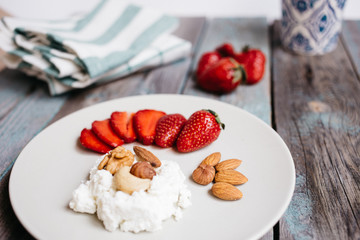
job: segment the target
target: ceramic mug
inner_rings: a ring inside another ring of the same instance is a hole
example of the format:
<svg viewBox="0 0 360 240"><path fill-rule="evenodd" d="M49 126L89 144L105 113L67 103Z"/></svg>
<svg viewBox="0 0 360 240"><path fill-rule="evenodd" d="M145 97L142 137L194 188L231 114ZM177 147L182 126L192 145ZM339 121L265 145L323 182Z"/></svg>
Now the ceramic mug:
<svg viewBox="0 0 360 240"><path fill-rule="evenodd" d="M281 38L282 43L284 47L296 53L303 55L319 55L327 53L335 49L337 45L340 32L341 32L343 10L346 0L282 0Z"/></svg>

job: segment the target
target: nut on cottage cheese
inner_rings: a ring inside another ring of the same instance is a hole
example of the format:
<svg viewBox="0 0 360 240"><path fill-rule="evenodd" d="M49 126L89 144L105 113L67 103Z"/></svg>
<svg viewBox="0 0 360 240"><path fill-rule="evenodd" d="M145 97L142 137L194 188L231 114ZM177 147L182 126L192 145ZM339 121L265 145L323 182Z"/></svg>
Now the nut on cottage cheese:
<svg viewBox="0 0 360 240"><path fill-rule="evenodd" d="M161 229L163 221L172 217L176 220L182 218L182 209L186 208L191 205L190 198L191 194L184 183L185 177L177 163L172 161L162 161L162 165L156 169L156 174L151 181L149 190L134 191L131 195L122 191L116 191L115 181L113 175L108 171L103 169L99 170L96 165L91 169L89 180L81 184L73 193L73 197L69 204L70 208L77 212L93 214L97 213L98 218L102 221L105 227L108 231L115 231L118 227L122 231L127 232L154 231Z"/></svg>

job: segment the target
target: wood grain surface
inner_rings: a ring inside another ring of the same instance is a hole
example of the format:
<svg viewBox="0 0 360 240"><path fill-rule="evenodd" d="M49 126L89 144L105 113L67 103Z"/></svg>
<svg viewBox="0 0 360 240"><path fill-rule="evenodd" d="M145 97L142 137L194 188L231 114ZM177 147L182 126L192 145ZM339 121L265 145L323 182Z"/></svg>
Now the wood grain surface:
<svg viewBox="0 0 360 240"><path fill-rule="evenodd" d="M344 42L344 46L350 56L351 59L354 67L357 73L358 78L360 78L360 21L344 21L343 24L342 35L342 39L340 39Z"/></svg>
<svg viewBox="0 0 360 240"><path fill-rule="evenodd" d="M359 169L360 161L360 108L360 83L352 64L344 49L343 42L340 42L336 50L326 55L310 57L294 55L283 50L279 38L279 21L272 30L273 68L273 86L274 110L276 129L286 142L293 156L296 169L296 189L291 203L285 215L280 222L280 239L360 239L359 221L360 217L360 193L359 189L360 175Z"/></svg>

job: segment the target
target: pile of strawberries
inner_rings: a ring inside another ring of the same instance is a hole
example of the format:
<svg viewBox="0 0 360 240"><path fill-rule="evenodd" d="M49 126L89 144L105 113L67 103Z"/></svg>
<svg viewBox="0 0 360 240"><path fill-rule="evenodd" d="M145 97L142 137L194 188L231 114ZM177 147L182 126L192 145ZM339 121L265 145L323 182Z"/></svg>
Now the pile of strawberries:
<svg viewBox="0 0 360 240"><path fill-rule="evenodd" d="M112 113L109 119L93 122L91 129L84 128L80 135L80 143L86 148L101 153L106 153L118 146L136 141L146 145L156 144L157 146L165 148L174 146L180 152L189 152L197 150L206 146L215 141L218 137L222 127L224 130L224 125L220 120L217 114L211 110L200 110L195 112L187 119L182 115L178 113L172 114L166 114L165 112L152 109L144 109L133 113L121 112L117 111Z"/></svg>
<svg viewBox="0 0 360 240"><path fill-rule="evenodd" d="M235 52L231 43L224 43L213 51L207 52L202 55L198 63L196 74L197 84L203 89L210 92L221 93L219 94L232 92L243 80L247 84L254 84L260 81L264 75L266 58L262 51L258 49L254 49L247 46L243 48L242 52Z"/></svg>

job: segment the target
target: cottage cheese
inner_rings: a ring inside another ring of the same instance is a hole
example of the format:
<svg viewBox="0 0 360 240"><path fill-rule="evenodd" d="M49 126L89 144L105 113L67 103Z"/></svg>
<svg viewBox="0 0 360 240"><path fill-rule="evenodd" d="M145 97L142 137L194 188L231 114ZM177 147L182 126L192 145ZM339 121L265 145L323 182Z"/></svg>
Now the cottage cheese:
<svg viewBox="0 0 360 240"><path fill-rule="evenodd" d="M127 232L154 231L158 230L162 228L162 221L172 217L176 220L182 218L182 209L186 208L191 205L190 198L191 194L184 183L185 177L177 163L172 161L162 161L162 166L156 169L157 174L151 182L150 190L145 191L135 192L131 195L120 191L116 191L113 181L113 177L111 173L105 170L98 170L97 165L92 168L90 172L90 179L78 187L73 193L73 197L69 204L70 208L77 212L88 213L93 214L97 213L98 218L103 221L105 228L110 231L115 231L118 227L122 231Z"/></svg>

